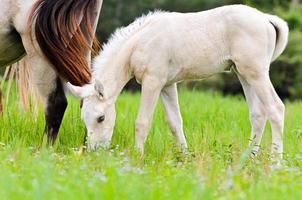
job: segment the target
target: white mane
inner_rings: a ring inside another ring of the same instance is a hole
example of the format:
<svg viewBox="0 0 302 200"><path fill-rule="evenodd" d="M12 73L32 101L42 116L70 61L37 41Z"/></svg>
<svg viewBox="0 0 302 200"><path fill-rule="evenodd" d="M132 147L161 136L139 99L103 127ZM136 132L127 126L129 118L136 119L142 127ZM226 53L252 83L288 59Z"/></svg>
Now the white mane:
<svg viewBox="0 0 302 200"><path fill-rule="evenodd" d="M116 48L120 48L128 39L139 31L140 31L142 27L149 23L155 18L159 16L161 16L168 13L168 12L157 10L158 11L149 12L149 13L138 18L128 26L119 28L111 35L107 43L103 45L103 46L98 56L94 59L93 66L93 71L97 71L96 70L101 68L103 65L107 57L116 52Z"/></svg>

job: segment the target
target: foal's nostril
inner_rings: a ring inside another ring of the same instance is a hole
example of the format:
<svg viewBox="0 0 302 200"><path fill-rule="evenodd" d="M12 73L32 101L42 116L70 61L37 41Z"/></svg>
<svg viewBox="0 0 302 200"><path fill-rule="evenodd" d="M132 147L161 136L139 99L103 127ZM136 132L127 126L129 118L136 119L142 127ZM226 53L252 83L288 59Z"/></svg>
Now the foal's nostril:
<svg viewBox="0 0 302 200"><path fill-rule="evenodd" d="M105 115L103 115L101 116L97 119L98 124L99 123L100 123L104 121L105 119Z"/></svg>
<svg viewBox="0 0 302 200"><path fill-rule="evenodd" d="M86 127L85 131L85 135L83 140L83 144L84 146L88 144L87 143L88 131Z"/></svg>

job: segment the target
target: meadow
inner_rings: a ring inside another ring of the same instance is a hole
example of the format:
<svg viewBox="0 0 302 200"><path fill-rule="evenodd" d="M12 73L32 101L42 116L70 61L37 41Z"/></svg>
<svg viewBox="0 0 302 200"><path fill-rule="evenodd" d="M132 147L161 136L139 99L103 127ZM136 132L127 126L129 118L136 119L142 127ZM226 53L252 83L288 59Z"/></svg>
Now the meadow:
<svg viewBox="0 0 302 200"><path fill-rule="evenodd" d="M19 104L14 93L10 98L9 105L0 121L0 199L151 199L298 199L302 199L302 102L286 102L286 120L284 140L284 146L285 150L283 168L272 170L269 157L271 141L270 125L266 127L260 153L252 162L249 158L250 150L247 146L250 135L250 126L248 116L248 108L242 96L223 96L218 93L182 90L179 91L181 110L184 121L184 128L190 153L186 155L181 154L169 129L165 120L161 104L158 104L152 127L145 147L145 154L142 158L134 149L134 123L139 104L139 94L123 93L119 98L117 104L117 120L112 143L110 149L101 149L95 152L76 153L83 140L85 128L80 118L80 113L78 101L69 96L69 105L65 116L57 143L51 148L40 148L44 127L44 116L41 110L35 115L30 112L21 111Z"/></svg>

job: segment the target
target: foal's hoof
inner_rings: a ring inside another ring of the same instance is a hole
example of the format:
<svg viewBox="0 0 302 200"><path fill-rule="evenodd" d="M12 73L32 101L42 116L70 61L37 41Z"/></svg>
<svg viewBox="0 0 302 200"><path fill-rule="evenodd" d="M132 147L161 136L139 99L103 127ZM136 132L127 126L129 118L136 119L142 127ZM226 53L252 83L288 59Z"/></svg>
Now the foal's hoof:
<svg viewBox="0 0 302 200"><path fill-rule="evenodd" d="M99 150L97 149L101 149L108 150L110 146L111 141L110 143L110 141L108 142L99 142L92 144L93 143L88 143L87 152L93 152Z"/></svg>
<svg viewBox="0 0 302 200"><path fill-rule="evenodd" d="M257 154L257 152L256 151L252 151L250 154L250 160L252 160L252 161L256 158Z"/></svg>
<svg viewBox="0 0 302 200"><path fill-rule="evenodd" d="M77 153L79 156L83 155L86 151L87 147L83 145L82 145Z"/></svg>
<svg viewBox="0 0 302 200"><path fill-rule="evenodd" d="M271 163L270 168L275 170L278 169L276 170L283 168L283 157L282 153L272 153L271 156L270 161L271 159Z"/></svg>
<svg viewBox="0 0 302 200"><path fill-rule="evenodd" d="M270 165L270 169L273 170L281 170L283 167L282 162L280 161L273 163Z"/></svg>
<svg viewBox="0 0 302 200"><path fill-rule="evenodd" d="M270 169L275 170L279 170L283 168L283 163L281 158L277 158L273 157L271 159Z"/></svg>

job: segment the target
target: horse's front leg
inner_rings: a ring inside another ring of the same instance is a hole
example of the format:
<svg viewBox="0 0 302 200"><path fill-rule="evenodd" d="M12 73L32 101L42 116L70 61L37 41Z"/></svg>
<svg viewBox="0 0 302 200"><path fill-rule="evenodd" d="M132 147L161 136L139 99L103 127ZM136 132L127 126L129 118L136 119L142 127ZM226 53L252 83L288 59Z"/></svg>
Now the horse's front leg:
<svg viewBox="0 0 302 200"><path fill-rule="evenodd" d="M36 58L38 59L32 58L34 59L30 59L31 65L33 68L32 72L34 81L38 89L42 99L45 113L45 135L47 139L47 144L52 145L55 141L57 137L65 111L67 107L67 101L63 87L62 82L51 67L46 61L41 58ZM39 66L35 65L39 62Z"/></svg>
<svg viewBox="0 0 302 200"><path fill-rule="evenodd" d="M45 119L46 123L45 128L45 133L47 137L47 144L48 144L52 145L55 141L57 137L65 111L67 107L67 101L61 80L57 77L55 82L51 83L54 84L54 89L48 95L47 100L47 104L45 108Z"/></svg>
<svg viewBox="0 0 302 200"><path fill-rule="evenodd" d="M147 76L149 77L144 78L142 82L142 87L141 102L138 115L136 121L135 129L136 135L136 146L143 155L144 151L144 143L147 137L150 127L152 119L153 114L155 109L158 98L163 87L163 85L159 79L155 77Z"/></svg>

